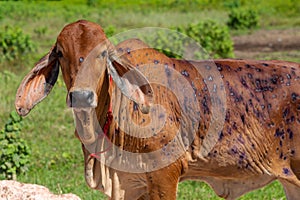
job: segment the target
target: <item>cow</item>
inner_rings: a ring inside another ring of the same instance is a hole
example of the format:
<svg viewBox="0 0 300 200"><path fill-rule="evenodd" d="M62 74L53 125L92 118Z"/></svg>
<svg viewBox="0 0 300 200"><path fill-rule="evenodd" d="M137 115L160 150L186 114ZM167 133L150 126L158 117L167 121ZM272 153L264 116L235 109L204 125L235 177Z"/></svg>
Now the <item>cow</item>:
<svg viewBox="0 0 300 200"><path fill-rule="evenodd" d="M76 129L75 134L82 144L85 168L85 178L89 187L99 190L112 199L162 199L169 200L176 199L178 183L185 180L198 180L207 182L218 196L227 199L235 199L248 192L262 187L278 179L284 189L287 199L298 199L300 195L300 133L300 114L300 67L298 63L279 61L263 61L231 59L223 59L195 61L170 58L137 39L128 39L115 46L107 38L102 28L97 24L83 19L65 26L58 36L56 42L47 54L37 62L33 69L24 78L17 91L15 105L18 115L26 116L32 108L47 96L57 80L60 67L67 90L67 105L73 109Z"/></svg>

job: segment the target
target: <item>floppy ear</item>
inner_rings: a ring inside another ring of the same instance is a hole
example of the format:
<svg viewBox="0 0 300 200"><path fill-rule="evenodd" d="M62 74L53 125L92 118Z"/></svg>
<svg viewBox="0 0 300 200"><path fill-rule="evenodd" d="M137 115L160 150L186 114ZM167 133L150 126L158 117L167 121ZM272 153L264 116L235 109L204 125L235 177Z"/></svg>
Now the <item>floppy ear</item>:
<svg viewBox="0 0 300 200"><path fill-rule="evenodd" d="M113 53L113 54L109 55L107 60L108 64L108 69L111 76L117 86L126 97L138 104L139 107L142 113L146 114L150 112L150 107L153 101L153 90L150 84L144 75L137 69L133 67L128 60L123 57L120 57Z"/></svg>
<svg viewBox="0 0 300 200"><path fill-rule="evenodd" d="M28 114L33 107L41 101L49 94L57 79L59 71L59 64L58 59L56 53L56 45L50 49L49 53L42 58L40 60L30 72L25 76L20 85L17 91L16 95L15 106L18 114L24 116Z"/></svg>

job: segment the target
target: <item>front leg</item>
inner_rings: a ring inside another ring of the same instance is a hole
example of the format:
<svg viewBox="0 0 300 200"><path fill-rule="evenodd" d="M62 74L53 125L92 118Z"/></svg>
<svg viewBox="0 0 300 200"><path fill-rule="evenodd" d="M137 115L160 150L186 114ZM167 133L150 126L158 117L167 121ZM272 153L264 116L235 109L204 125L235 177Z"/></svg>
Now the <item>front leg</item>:
<svg viewBox="0 0 300 200"><path fill-rule="evenodd" d="M180 161L176 161L176 162L170 165L169 166L156 171L147 173L147 177L148 193L150 197L151 200L176 200L176 196L179 179L181 175L182 171L182 165Z"/></svg>

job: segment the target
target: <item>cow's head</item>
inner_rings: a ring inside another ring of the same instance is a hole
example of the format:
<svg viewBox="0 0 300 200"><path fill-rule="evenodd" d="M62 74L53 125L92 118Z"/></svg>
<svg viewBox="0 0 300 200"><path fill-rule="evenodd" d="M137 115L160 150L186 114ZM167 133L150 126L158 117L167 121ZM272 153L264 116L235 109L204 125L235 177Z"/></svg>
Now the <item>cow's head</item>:
<svg viewBox="0 0 300 200"><path fill-rule="evenodd" d="M114 47L106 37L101 27L94 23L82 20L66 25L57 38L57 42L50 50L35 66L23 80L19 87L16 96L15 106L18 113L23 116L27 115L33 107L46 97L50 92L57 79L59 71L59 66L61 66L62 75L68 91L67 100L67 105L81 112L83 109L99 107L101 101L108 95L108 86L104 92L102 87L108 84L108 73L113 79L115 84L124 95L139 105L140 109L143 113L148 113L153 94L151 87L144 76L137 70L131 66L129 62L125 59L116 55Z"/></svg>

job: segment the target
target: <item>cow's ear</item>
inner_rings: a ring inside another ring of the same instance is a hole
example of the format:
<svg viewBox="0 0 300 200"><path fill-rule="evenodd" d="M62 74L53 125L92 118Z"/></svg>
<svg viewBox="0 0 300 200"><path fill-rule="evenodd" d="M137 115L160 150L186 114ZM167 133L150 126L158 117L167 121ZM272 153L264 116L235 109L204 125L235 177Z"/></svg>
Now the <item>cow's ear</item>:
<svg viewBox="0 0 300 200"><path fill-rule="evenodd" d="M24 116L28 114L33 107L41 101L49 94L57 79L59 71L59 66L58 57L56 51L56 46L53 46L47 54L38 61L33 69L25 76L20 85L17 91L16 95L15 106L18 114Z"/></svg>
<svg viewBox="0 0 300 200"><path fill-rule="evenodd" d="M142 113L146 114L150 112L150 107L153 101L153 90L150 84L146 78L139 70L132 66L130 62L126 58L122 57L116 56L116 54L110 54L107 61L108 63L108 68L109 72L118 88L120 89L123 94L131 100L138 104L140 109Z"/></svg>

